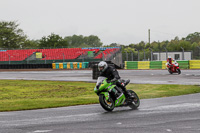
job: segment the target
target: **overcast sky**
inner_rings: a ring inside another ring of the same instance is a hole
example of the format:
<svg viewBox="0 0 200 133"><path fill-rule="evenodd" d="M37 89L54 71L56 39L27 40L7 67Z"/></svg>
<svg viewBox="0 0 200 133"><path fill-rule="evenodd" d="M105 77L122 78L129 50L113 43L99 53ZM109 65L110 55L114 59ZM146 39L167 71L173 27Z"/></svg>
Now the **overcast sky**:
<svg viewBox="0 0 200 133"><path fill-rule="evenodd" d="M58 34L63 37L75 35L82 35L86 36L93 35L97 35L105 45L112 43L118 43L126 45L133 43L138 43L142 41L148 42L148 29L151 29L151 41L157 41L170 40L177 36L181 38L186 36L191 33L200 32L200 0L0 0L0 21L18 21L20 27L30 39L41 39L41 37L50 35L52 33Z"/></svg>

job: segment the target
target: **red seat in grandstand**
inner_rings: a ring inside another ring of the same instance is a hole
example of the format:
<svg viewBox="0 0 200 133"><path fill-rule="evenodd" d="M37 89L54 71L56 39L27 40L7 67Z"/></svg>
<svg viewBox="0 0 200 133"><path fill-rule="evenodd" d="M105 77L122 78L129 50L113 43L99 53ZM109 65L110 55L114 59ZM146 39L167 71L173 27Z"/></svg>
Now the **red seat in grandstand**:
<svg viewBox="0 0 200 133"><path fill-rule="evenodd" d="M115 53L119 51L119 48L108 48L101 53L94 58L97 59L102 59L103 58L103 54L105 59L106 58L110 55Z"/></svg>
<svg viewBox="0 0 200 133"><path fill-rule="evenodd" d="M42 53L42 59L40 60L54 60L71 59L75 59L82 55L87 54L88 51L94 51L95 54L99 52L99 49L91 49L73 48L58 48L56 49L30 49L12 50L1 50L0 53L0 61L21 61L25 60L36 52L38 52ZM105 54L112 52L112 50L110 49L104 51ZM102 58L101 55L99 55L95 57L96 59L101 58Z"/></svg>

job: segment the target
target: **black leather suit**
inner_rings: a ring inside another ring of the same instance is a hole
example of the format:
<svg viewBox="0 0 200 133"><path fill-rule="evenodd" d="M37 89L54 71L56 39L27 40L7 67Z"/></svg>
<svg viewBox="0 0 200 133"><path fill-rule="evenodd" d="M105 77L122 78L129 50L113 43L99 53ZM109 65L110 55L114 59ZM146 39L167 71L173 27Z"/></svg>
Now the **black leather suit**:
<svg viewBox="0 0 200 133"><path fill-rule="evenodd" d="M120 77L117 70L111 66L108 66L106 70L102 72L100 72L100 76L104 76L104 77L108 78L108 80L116 79L117 80L116 85L121 88L122 88L123 92L124 92L125 96L128 96L125 86L121 84L120 80L119 82Z"/></svg>

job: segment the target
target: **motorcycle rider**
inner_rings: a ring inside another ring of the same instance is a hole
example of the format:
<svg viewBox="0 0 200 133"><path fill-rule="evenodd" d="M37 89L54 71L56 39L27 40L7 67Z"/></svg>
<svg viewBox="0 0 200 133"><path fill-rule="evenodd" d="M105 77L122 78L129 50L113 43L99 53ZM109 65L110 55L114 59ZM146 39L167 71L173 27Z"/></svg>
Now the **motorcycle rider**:
<svg viewBox="0 0 200 133"><path fill-rule="evenodd" d="M168 56L167 61L167 63L171 65L172 64L172 60L174 60L170 57L172 56Z"/></svg>
<svg viewBox="0 0 200 133"><path fill-rule="evenodd" d="M128 97L132 94L128 94L128 93L124 84L124 83L121 82L120 77L117 70L111 66L107 66L109 65L104 61L102 61L98 64L98 68L100 72L100 76L105 76L103 77L109 78L107 79L112 81L110 82L115 82L116 80L116 85L121 88L122 88L122 89L124 93L126 98L130 98Z"/></svg>
<svg viewBox="0 0 200 133"><path fill-rule="evenodd" d="M167 65L170 71L171 69L171 67L173 66L172 63L173 58L172 60L171 56L168 56L167 61Z"/></svg>
<svg viewBox="0 0 200 133"><path fill-rule="evenodd" d="M177 63L175 59L171 58L171 56L169 56L167 60L167 64L170 71L174 64L175 65Z"/></svg>

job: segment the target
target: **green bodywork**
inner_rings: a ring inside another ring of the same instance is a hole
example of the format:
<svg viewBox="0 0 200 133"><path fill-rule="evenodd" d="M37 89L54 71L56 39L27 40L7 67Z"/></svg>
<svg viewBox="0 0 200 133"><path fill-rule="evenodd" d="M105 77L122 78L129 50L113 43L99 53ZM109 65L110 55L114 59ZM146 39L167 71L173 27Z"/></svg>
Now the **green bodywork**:
<svg viewBox="0 0 200 133"><path fill-rule="evenodd" d="M122 105L125 101L125 96L122 92L122 94L119 98L115 100L115 105L116 107Z"/></svg>
<svg viewBox="0 0 200 133"><path fill-rule="evenodd" d="M101 84L98 90L95 86L94 91L97 95L103 94L105 96L106 100L109 100L110 97L109 92L111 92L111 90L115 92L116 91L115 86L117 85L113 85L112 81L111 83L107 83L106 78ZM115 107L122 105L125 101L125 95L122 93L115 101Z"/></svg>

